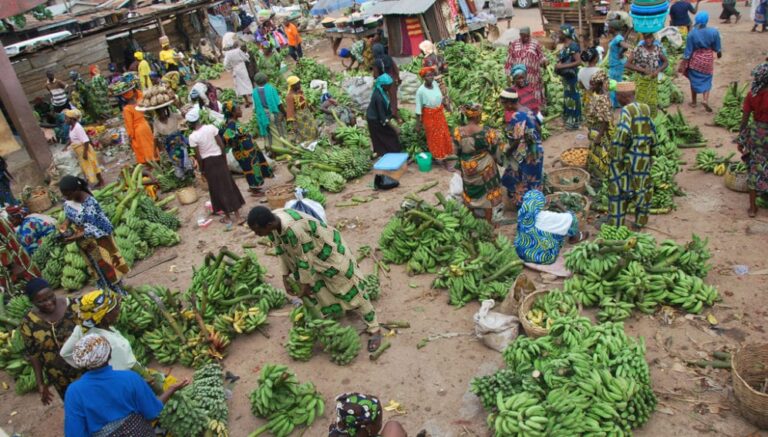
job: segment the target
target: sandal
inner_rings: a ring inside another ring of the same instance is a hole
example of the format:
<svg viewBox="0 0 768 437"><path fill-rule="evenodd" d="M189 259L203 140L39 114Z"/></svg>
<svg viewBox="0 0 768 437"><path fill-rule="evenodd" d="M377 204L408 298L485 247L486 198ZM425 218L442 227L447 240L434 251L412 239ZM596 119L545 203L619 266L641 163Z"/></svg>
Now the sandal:
<svg viewBox="0 0 768 437"><path fill-rule="evenodd" d="M382 335L379 333L374 333L376 334L371 334L371 338L368 340L367 345L367 349L369 353L372 353L379 349L381 345Z"/></svg>
<svg viewBox="0 0 768 437"><path fill-rule="evenodd" d="M703 105L706 111L707 112L712 113L713 111L711 107L706 103L703 104Z"/></svg>

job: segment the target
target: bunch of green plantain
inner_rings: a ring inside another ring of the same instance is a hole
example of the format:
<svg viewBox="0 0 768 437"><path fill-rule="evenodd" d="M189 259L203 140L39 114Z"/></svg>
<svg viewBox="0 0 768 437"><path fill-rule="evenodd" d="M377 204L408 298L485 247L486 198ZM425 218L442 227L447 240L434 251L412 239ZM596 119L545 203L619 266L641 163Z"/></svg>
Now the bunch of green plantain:
<svg viewBox="0 0 768 437"><path fill-rule="evenodd" d="M339 125L336 129L333 134L337 143L346 148L370 148L370 137L367 132L355 126L344 126L342 122L337 124Z"/></svg>
<svg viewBox="0 0 768 437"><path fill-rule="evenodd" d="M15 381L15 392L18 394L24 394L35 390L37 386L35 377L34 370L25 356L26 350L21 334L18 328L11 330L7 332L0 328L0 368L6 371Z"/></svg>
<svg viewBox="0 0 768 437"><path fill-rule="evenodd" d="M173 435L182 436L201 436L205 434L208 429L208 421L206 412L202 405L202 399L195 397L193 393L185 387L172 395L165 404L159 416L159 424L166 430Z"/></svg>
<svg viewBox="0 0 768 437"><path fill-rule="evenodd" d="M64 259L64 264L62 269L61 286L68 290L78 290L88 283L90 276L87 263L76 243L70 243L65 246L63 261Z"/></svg>
<svg viewBox="0 0 768 437"><path fill-rule="evenodd" d="M561 437L581 435L629 435L648 420L656 405L656 399L650 386L650 376L643 343L626 336L622 324L610 322L594 326L588 319L575 316L555 317L548 335L539 338L519 337L503 352L506 367L491 375L475 378L471 383L471 391L478 396L489 413L487 423L496 436L544 436Z"/></svg>
<svg viewBox="0 0 768 437"><path fill-rule="evenodd" d="M715 124L725 128L732 132L738 131L742 120L742 113L743 102L746 95L749 83L740 88L738 82L733 81L728 87L725 95L723 99L723 104L721 108L717 113L714 119Z"/></svg>
<svg viewBox="0 0 768 437"><path fill-rule="evenodd" d="M563 290L574 295L577 301L586 307L599 306L598 319L602 321L619 321L628 318L634 309L647 313L653 313L661 305L679 305L686 311L697 314L706 306L712 306L719 298L716 288L702 282L711 267L708 262L711 257L706 241L693 234L691 241L683 246L669 239L658 245L653 237L648 234L631 232L628 228L603 225L596 240L579 244L565 255L566 267L575 274L563 283Z"/></svg>
<svg viewBox="0 0 768 437"><path fill-rule="evenodd" d="M290 315L292 323L286 348L290 357L300 361L308 361L313 355L314 346L319 342L330 356L332 361L339 365L346 365L356 358L361 348L359 337L355 329L349 326L343 326L337 321L323 318L313 315L313 311L303 305L293 309Z"/></svg>
<svg viewBox="0 0 768 437"><path fill-rule="evenodd" d="M735 152L733 152L728 155L723 157L718 154L714 149L706 148L698 152L695 159L696 163L696 168L708 173L713 173L718 176L724 175L728 166L731 165L731 160L735 154Z"/></svg>
<svg viewBox="0 0 768 437"><path fill-rule="evenodd" d="M321 395L317 392L315 386L311 383L300 384L296 375L283 365L265 364L262 368L256 389L250 393L251 409L254 415L267 420L267 423L250 434L251 437L255 437L269 430L275 437L284 437L290 435L297 426L310 426L316 419L324 414L325 405Z"/></svg>

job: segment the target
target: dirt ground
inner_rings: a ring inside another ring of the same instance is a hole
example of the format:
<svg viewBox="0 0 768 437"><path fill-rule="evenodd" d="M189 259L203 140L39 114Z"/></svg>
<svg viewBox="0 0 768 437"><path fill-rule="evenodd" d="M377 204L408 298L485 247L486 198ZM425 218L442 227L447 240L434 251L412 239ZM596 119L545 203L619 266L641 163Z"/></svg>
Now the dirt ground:
<svg viewBox="0 0 768 437"><path fill-rule="evenodd" d="M408 277L401 266L393 266L390 276L382 278L383 295L376 305L381 321L404 320L412 325L387 339L393 346L375 363L362 354L347 367L335 366L322 352L307 363L293 362L283 348L289 327L288 308L270 314L269 339L257 334L235 339L224 362L226 369L241 377L232 390L229 425L232 437L245 436L261 424L250 412L249 393L255 386L260 368L266 363L285 363L295 370L301 380L314 382L330 407L335 396L348 390L376 394L386 403L393 399L401 404L406 414L386 413L385 418L401 421L412 436L424 428L435 437L490 436L479 401L467 390L472 377L492 372L503 364L501 356L474 339L472 317L479 306L476 302L458 310L448 305L446 293L430 289L431 275ZM702 370L686 367L684 360L704 358L711 351L723 349L733 350L746 343L766 343L768 318L762 294L768 284L764 247L768 237L768 211L761 210L756 220L747 218L747 195L726 190L722 178L687 169L678 175L678 182L688 195L677 199L677 210L668 215L651 217L648 230L658 238L685 241L694 233L709 238L714 267L706 280L718 287L724 300L710 311L720 323L712 329L705 319L676 313L668 324L661 317L636 314L625 323L628 335L645 337L654 388L659 398L658 410L636 436L766 436L739 416L733 400L730 372L722 370ZM439 185L422 196L433 199L433 192L446 192L451 174L441 168L420 174L412 164L397 190L381 193L372 191L372 174L352 183L340 194L328 196L327 214L330 222L338 226L351 247L376 246L381 229L398 207L403 197L428 181L439 180ZM184 290L189 284L193 267L201 263L205 252L217 250L222 245L239 252L243 243L254 243L255 237L244 227L228 233L218 221L203 229L195 225L207 193L196 204L181 208L182 244L164 249L134 267L134 271L149 270L128 280L131 285L156 284ZM746 18L738 25L717 25L720 3L702 3L722 33L724 58L718 60L711 102L718 108L728 83L733 80L746 81L752 68L765 57L767 35L750 33L749 12L741 7ZM51 406L43 407L35 393L19 397L10 390L0 392L0 425L6 432L34 436L62 435L63 407L58 399ZM723 147L723 152L735 150L731 134L712 126L713 115L681 104L681 108L690 122L700 126L711 147ZM564 149L584 141L576 133L560 133L544 142L547 169ZM537 11L519 9L512 25L541 28ZM334 208L335 204L354 195L374 195L377 200L356 207ZM303 435L322 437L332 419L333 407ZM328 61L333 58L326 42L322 42L308 54ZM456 337L436 340L419 350L415 346L423 337L454 332ZM278 272L277 258L264 255L259 247L260 258L270 273ZM752 275L734 276L733 265L747 265ZM555 287L533 272L527 272L541 288ZM271 186L287 179L287 171L278 169L277 179L268 181ZM683 159L692 167L696 150L685 150ZM173 261L155 266L157 261L172 253L179 256ZM512 237L515 226L502 226L499 231ZM190 370L176 365L174 374L188 375ZM245 211L259 202L249 197ZM369 259L361 264L366 271L373 268ZM362 328L360 321L350 316L347 320ZM281 286L279 277L269 277L274 285ZM680 84L688 95L685 79L677 79ZM3 372L0 381L11 382ZM244 179L237 182L245 193Z"/></svg>

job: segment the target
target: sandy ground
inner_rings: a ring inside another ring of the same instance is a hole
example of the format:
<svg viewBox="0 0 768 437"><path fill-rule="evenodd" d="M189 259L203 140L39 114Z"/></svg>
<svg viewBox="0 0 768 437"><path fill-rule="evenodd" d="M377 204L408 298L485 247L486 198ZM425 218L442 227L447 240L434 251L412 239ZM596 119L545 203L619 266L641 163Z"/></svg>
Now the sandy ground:
<svg viewBox="0 0 768 437"><path fill-rule="evenodd" d="M402 404L407 414L396 416L387 412L386 418L400 420L412 435L425 428L435 437L488 436L484 413L476 397L467 390L472 377L490 373L502 365L501 355L472 338L472 316L478 308L477 302L458 310L448 305L445 292L430 290L431 275L408 277L402 267L394 266L389 277L382 277L383 296L377 304L380 320L405 320L412 326L387 339L394 345L375 363L362 354L348 367L334 366L322 352L307 363L292 362L283 348L289 327L286 308L270 315L269 339L257 334L234 340L223 365L241 378L233 388L229 426L234 437L245 436L261 424L250 412L249 393L255 386L259 369L266 363L285 363L295 370L301 380L312 380L329 404L337 394L352 390L379 395L385 403L392 399ZM703 371L686 367L683 360L697 359L714 350L768 341L765 329L768 319L761 295L768 284L765 274L765 243L768 238L768 212L762 209L756 219L747 219L747 195L726 190L722 178L686 170L677 177L688 197L677 198L678 209L669 215L651 217L648 230L660 239L688 240L692 232L709 238L714 267L707 280L718 287L725 300L710 311L721 323L712 330L706 321L677 313L669 325L656 316L637 315L626 321L627 333L645 338L654 388L660 400L658 409L645 427L635 432L639 436L766 436L740 417L733 401L730 372L720 370ZM450 174L441 168L422 174L412 165L395 191L375 194L372 190L372 174L349 184L343 193L328 196L328 216L353 248L376 244L381 228L397 209L403 197L426 182L439 180L438 186L423 196L430 199L434 191L447 191ZM189 284L193 267L202 262L203 254L225 245L238 252L242 244L256 241L246 228L228 232L217 222L202 230L194 224L201 213L205 195L195 204L181 209L183 241L179 246L158 251L152 258L135 265L134 270L151 269L129 280L132 285L151 283L184 290ZM718 107L729 80L748 81L750 69L764 57L767 35L749 33L748 10L739 25L721 26L725 56L717 61L712 103ZM19 397L11 390L0 393L0 424L6 431L31 436L62 435L63 408L59 400L44 408L35 393ZM731 134L711 126L713 115L681 105L689 121L700 126L712 146L735 151ZM578 143L577 132L552 136L544 145L548 169L561 151ZM512 25L541 27L536 9L519 12ZM378 198L371 203L342 209L332 206L354 195L372 195ZM332 418L332 408L303 435L323 436ZM460 333L457 337L434 341L421 350L415 347L422 338L439 333ZM333 57L325 41L309 53L327 61ZM746 264L754 275L734 276L733 265ZM277 258L260 256L270 272L277 272ZM168 264L156 265L157 260L173 252L179 256ZM278 169L278 177L267 184L277 184L287 178L287 171ZM702 4L716 18L720 4ZM683 158L692 166L696 150L687 150ZM536 273L528 272L542 288L550 287ZM172 372L186 376L191 370L176 365ZM499 231L513 236L514 226L504 226ZM249 197L246 210L259 202ZM366 271L372 267L368 259L361 264ZM362 328L360 321L350 317L349 321ZM280 287L279 278L270 277L270 281ZM244 179L237 182L244 191ZM0 381L9 381L3 372Z"/></svg>

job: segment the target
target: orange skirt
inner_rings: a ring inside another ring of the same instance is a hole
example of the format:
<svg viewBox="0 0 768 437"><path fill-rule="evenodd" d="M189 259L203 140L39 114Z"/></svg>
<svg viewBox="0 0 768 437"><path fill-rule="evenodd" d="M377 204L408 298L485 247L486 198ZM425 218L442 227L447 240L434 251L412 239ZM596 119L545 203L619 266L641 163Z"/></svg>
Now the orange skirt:
<svg viewBox="0 0 768 437"><path fill-rule="evenodd" d="M441 160L445 158L453 153L453 144L449 129L445 115L443 105L436 108L422 107L422 119L428 148L434 159Z"/></svg>

